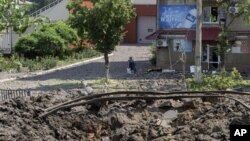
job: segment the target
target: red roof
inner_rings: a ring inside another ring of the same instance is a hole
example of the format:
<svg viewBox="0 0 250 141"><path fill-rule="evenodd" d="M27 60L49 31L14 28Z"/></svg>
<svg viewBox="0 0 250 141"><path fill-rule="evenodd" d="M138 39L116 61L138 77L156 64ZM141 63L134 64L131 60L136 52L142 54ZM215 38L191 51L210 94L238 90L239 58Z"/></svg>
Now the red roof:
<svg viewBox="0 0 250 141"><path fill-rule="evenodd" d="M208 40L217 41L218 39L219 33L222 31L221 28L217 27L211 27L207 28L202 28L202 40ZM196 31L189 31L187 34L187 40L195 40L196 38Z"/></svg>
<svg viewBox="0 0 250 141"><path fill-rule="evenodd" d="M88 8L92 8L93 7L93 3L89 0L84 0L81 5L82 6L86 6Z"/></svg>

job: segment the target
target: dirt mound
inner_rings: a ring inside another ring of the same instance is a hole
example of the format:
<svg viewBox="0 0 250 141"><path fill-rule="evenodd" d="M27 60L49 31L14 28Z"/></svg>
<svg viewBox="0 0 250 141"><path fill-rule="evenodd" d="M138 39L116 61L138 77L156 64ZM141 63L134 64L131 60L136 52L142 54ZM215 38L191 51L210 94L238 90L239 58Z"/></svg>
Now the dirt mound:
<svg viewBox="0 0 250 141"><path fill-rule="evenodd" d="M2 102L0 106L0 140L72 140L121 141L139 141L150 140L154 141L171 140L229 140L229 124L250 124L250 112L240 105L232 101L225 99L221 99L217 102L210 102L206 99L194 99L165 100L149 101L143 100L121 101L113 101L101 103L99 107L89 106L80 106L58 112L43 119L39 119L38 115L42 113L44 109L78 96L77 92L59 93L55 91L45 94L24 99L20 98L14 99L7 102ZM247 97L240 96L241 99L247 99ZM250 101L245 101L248 105Z"/></svg>

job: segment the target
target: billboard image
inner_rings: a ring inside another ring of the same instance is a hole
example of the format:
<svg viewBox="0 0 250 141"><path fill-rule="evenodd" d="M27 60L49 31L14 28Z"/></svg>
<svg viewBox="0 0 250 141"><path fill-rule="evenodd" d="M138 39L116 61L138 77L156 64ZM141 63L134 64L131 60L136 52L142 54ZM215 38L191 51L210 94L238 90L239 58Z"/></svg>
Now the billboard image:
<svg viewBox="0 0 250 141"><path fill-rule="evenodd" d="M197 12L196 5L168 5L164 6L160 6L160 28L163 29L172 29L185 28L189 29L192 28L196 28L196 22Z"/></svg>
<svg viewBox="0 0 250 141"><path fill-rule="evenodd" d="M174 39L173 42L174 47L173 45L174 48L172 49L176 52L184 52L188 53L192 52L193 48L192 50L192 41L183 39Z"/></svg>

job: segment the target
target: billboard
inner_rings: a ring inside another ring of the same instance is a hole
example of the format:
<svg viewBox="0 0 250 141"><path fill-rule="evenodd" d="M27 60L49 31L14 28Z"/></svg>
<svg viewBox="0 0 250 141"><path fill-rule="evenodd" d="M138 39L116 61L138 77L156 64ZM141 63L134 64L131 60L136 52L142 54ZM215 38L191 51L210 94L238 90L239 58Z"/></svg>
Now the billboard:
<svg viewBox="0 0 250 141"><path fill-rule="evenodd" d="M188 29L192 28L196 28L196 22L197 12L196 5L166 5L164 6L160 6L160 28L163 29L173 29L184 28Z"/></svg>

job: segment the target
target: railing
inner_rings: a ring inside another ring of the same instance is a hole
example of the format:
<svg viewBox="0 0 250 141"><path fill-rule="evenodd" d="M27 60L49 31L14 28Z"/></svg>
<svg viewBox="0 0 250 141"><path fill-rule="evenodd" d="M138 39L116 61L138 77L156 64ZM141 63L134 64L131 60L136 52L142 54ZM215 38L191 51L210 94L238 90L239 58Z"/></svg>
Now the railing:
<svg viewBox="0 0 250 141"><path fill-rule="evenodd" d="M36 17L41 13L50 8L53 7L59 3L63 1L64 0L55 0L55 1L43 7L36 11L31 14L32 17Z"/></svg>
<svg viewBox="0 0 250 141"><path fill-rule="evenodd" d="M0 89L0 101L4 101L19 97L26 97L31 96L31 92L27 90L18 89L16 90L6 90Z"/></svg>

